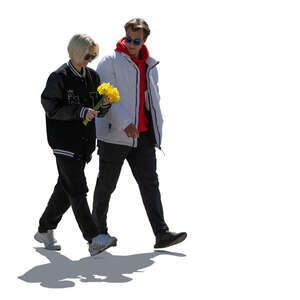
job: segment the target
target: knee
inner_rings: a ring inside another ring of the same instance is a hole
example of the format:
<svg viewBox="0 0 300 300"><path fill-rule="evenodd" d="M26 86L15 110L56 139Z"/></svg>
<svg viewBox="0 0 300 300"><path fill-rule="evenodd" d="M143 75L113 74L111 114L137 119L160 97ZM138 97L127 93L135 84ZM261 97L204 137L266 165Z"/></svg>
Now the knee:
<svg viewBox="0 0 300 300"><path fill-rule="evenodd" d="M111 194L115 190L116 186L116 182L114 181L109 181L107 177L98 175L97 181L96 183L95 192L98 193L107 193Z"/></svg>
<svg viewBox="0 0 300 300"><path fill-rule="evenodd" d="M87 186L86 183L79 183L75 185L70 189L69 194L70 197L78 199L86 198L86 196L88 192L89 191Z"/></svg>
<svg viewBox="0 0 300 300"><path fill-rule="evenodd" d="M151 187L157 187L159 186L159 182L158 177L156 173L153 173L155 174L140 176L140 178L138 180L138 184L142 186Z"/></svg>

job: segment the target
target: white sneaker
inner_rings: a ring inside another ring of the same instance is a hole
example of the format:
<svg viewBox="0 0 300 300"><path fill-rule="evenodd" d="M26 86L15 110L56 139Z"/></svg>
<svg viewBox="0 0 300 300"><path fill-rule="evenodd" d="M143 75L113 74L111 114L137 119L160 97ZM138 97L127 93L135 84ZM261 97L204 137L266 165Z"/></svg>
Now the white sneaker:
<svg viewBox="0 0 300 300"><path fill-rule="evenodd" d="M46 233L42 233L38 232L34 235L34 239L39 242L42 243L44 243L45 248L49 250L61 250L61 246L60 245L56 245L54 244L58 241L55 240L53 230L48 230Z"/></svg>
<svg viewBox="0 0 300 300"><path fill-rule="evenodd" d="M93 238L92 242L89 246L89 251L91 255L92 256L93 256L101 252L102 252L112 246L116 246L117 244L117 239L114 237L109 236L111 235L105 234L99 234L99 235L94 238Z"/></svg>

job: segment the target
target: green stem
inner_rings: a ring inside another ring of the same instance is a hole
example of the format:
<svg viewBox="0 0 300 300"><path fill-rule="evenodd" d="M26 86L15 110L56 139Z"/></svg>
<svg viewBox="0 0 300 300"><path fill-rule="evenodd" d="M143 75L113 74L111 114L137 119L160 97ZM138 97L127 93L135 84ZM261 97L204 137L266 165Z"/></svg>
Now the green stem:
<svg viewBox="0 0 300 300"><path fill-rule="evenodd" d="M93 110L97 111L99 110L103 103L103 101L104 95L101 94L100 96L100 100L99 101L93 108ZM82 123L83 123L86 127L89 121L85 119Z"/></svg>

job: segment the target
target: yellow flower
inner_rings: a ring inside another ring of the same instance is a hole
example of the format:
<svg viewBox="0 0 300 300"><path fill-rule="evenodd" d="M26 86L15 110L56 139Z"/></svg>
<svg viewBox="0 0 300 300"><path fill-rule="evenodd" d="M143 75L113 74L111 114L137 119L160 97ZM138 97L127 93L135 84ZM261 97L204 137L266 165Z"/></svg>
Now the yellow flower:
<svg viewBox="0 0 300 300"><path fill-rule="evenodd" d="M111 91L111 96L112 94L111 101L113 103L120 101L120 98L119 93L117 89L118 88L113 88Z"/></svg>
<svg viewBox="0 0 300 300"><path fill-rule="evenodd" d="M102 95L104 95L108 98L111 103L115 103L121 100L120 99L120 98L118 89L114 87L114 86L109 83L102 83L97 89L98 93Z"/></svg>

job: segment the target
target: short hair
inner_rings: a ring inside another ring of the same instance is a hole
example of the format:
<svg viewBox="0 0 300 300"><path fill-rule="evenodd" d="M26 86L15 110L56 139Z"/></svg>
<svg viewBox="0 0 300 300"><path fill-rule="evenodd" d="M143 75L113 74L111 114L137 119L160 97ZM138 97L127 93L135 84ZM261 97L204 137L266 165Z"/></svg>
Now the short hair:
<svg viewBox="0 0 300 300"><path fill-rule="evenodd" d="M85 34L75 34L71 39L68 45L68 50L69 56L71 60L75 60L73 61L78 64L82 62L83 61L85 56L89 51L89 47L94 46L95 46L96 50L96 56L98 56L99 50L99 46L94 41L91 37Z"/></svg>
<svg viewBox="0 0 300 300"><path fill-rule="evenodd" d="M129 28L133 30L133 31L137 31L141 29L143 30L144 34L144 39L145 39L149 36L150 32L150 29L147 23L144 19L138 18L134 18L126 23L124 27L126 32Z"/></svg>

